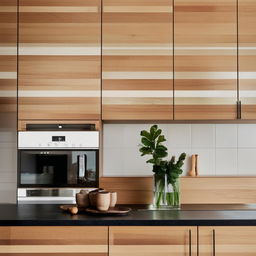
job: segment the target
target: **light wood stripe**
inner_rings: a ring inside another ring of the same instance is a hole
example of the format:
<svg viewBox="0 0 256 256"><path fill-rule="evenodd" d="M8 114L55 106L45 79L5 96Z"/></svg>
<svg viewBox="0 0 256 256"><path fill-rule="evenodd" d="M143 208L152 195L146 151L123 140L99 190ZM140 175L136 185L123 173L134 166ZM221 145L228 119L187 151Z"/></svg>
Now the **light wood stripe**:
<svg viewBox="0 0 256 256"><path fill-rule="evenodd" d="M0 254L3 253L107 253L108 251L108 246L106 245L0 245Z"/></svg>
<svg viewBox="0 0 256 256"><path fill-rule="evenodd" d="M120 255L124 256L139 255L145 255L145 253L149 256L154 256L160 253L161 251L161 255L171 255L174 253L184 253L184 251L188 251L188 244L187 246L183 244L179 245L150 245L146 244L148 245L114 245L110 247L110 252L115 256ZM196 246L194 245L192 249L195 250Z"/></svg>
<svg viewBox="0 0 256 256"><path fill-rule="evenodd" d="M66 6L68 7L60 6L21 6L20 5L19 12L28 12L39 13L43 12L50 13L83 13L81 12L90 13L96 13L100 10L99 9L97 6L86 6L88 7L82 6Z"/></svg>
<svg viewBox="0 0 256 256"><path fill-rule="evenodd" d="M17 77L17 73L15 72L0 72L0 79L16 79Z"/></svg>
<svg viewBox="0 0 256 256"><path fill-rule="evenodd" d="M71 90L72 89L65 91L60 90L56 91L52 90L45 91L39 90L30 91L28 90L20 91L19 93L19 97L55 97L59 98L64 97L62 98L71 97L94 97L99 98L101 93L100 92L99 90L95 91L81 91Z"/></svg>
<svg viewBox="0 0 256 256"><path fill-rule="evenodd" d="M180 105L175 107L179 108L178 107L182 108L182 106L187 106L191 105L191 107L194 106L205 105L212 106L216 105L216 108L218 108L217 104L218 105L223 105L221 106L228 105L233 105L235 108L233 97L193 97L195 98L189 97L174 97L175 101L175 104ZM200 109L198 109L198 112L200 112ZM189 117L189 112L187 114ZM218 116L217 114L216 116ZM192 108L191 109L192 111ZM188 112L188 109L187 110ZM184 111L185 113L185 110ZM189 121L189 118L188 119Z"/></svg>
<svg viewBox="0 0 256 256"><path fill-rule="evenodd" d="M93 56L100 55L101 51L99 47L90 47L82 46L84 47L76 46L65 47L58 45L60 46L25 46L25 44L21 45L19 51L19 55L28 55L26 56L33 55L53 55L70 56L68 55L75 56Z"/></svg>
<svg viewBox="0 0 256 256"><path fill-rule="evenodd" d="M8 46L1 46L0 44L0 55L4 56L7 55L17 55L17 47L14 46L10 47L12 46L6 47Z"/></svg>
<svg viewBox="0 0 256 256"><path fill-rule="evenodd" d="M232 79L236 80L237 74L236 72L175 72L175 78L178 79Z"/></svg>

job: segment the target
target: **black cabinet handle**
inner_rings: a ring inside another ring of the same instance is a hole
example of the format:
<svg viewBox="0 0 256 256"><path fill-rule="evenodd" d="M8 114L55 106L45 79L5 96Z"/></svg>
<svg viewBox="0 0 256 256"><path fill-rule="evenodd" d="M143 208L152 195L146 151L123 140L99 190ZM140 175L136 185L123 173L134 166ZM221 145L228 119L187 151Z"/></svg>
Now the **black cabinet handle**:
<svg viewBox="0 0 256 256"><path fill-rule="evenodd" d="M216 237L215 230L214 228L212 232L212 236L213 242L212 240L213 248L213 256L216 256L216 250L215 246L216 240L215 242Z"/></svg>
<svg viewBox="0 0 256 256"><path fill-rule="evenodd" d="M189 256L192 256L192 237L191 228L189 231Z"/></svg>
<svg viewBox="0 0 256 256"><path fill-rule="evenodd" d="M241 101L237 101L237 119L241 119L242 115L242 110L241 109L242 105L241 107Z"/></svg>

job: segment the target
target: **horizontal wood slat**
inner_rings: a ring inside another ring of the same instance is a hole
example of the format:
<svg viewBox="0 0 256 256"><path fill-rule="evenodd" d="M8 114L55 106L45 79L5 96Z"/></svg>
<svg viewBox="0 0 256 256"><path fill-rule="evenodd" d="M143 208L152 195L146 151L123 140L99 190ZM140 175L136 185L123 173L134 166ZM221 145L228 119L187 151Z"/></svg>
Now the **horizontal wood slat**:
<svg viewBox="0 0 256 256"><path fill-rule="evenodd" d="M29 227L21 227L11 226L9 227L0 227L0 255L29 255L27 254L38 256L43 254L46 255L74 255L78 256L82 255L91 256L107 256L108 252L108 227L39 227L35 226Z"/></svg>
<svg viewBox="0 0 256 256"><path fill-rule="evenodd" d="M181 177L181 203L184 204L256 204L256 177L195 177L197 178L189 177ZM152 177L100 177L100 187L110 190L118 192L118 203L123 204L151 204L153 195L153 181Z"/></svg>
<svg viewBox="0 0 256 256"><path fill-rule="evenodd" d="M139 227L110 227L109 241L110 245L109 249L111 256L139 256L172 255L179 256L188 255L189 251L189 234L191 231L191 256L196 256L196 245L197 239L196 232L196 227L156 227L144 226L143 228Z"/></svg>

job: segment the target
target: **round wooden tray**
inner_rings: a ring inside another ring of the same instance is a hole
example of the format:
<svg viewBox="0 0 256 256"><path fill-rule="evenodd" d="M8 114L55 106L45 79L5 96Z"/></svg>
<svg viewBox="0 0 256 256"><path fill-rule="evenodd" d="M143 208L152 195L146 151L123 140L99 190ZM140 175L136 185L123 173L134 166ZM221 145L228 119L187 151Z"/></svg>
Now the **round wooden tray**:
<svg viewBox="0 0 256 256"><path fill-rule="evenodd" d="M96 215L112 216L117 215L127 215L131 210L131 208L125 207L118 206L111 208L107 211L100 211L94 208L87 208L84 210L87 214L88 213Z"/></svg>

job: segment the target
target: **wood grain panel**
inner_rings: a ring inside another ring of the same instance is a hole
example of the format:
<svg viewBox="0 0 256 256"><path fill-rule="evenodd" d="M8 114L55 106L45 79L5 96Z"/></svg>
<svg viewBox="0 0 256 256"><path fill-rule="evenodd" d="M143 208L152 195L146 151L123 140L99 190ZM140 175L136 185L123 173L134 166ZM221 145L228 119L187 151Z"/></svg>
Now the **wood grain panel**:
<svg viewBox="0 0 256 256"><path fill-rule="evenodd" d="M255 83L256 79L256 34L255 30L256 22L256 5L255 1L251 0L238 0L239 6L239 14L238 19L239 31L239 85L240 99L242 103L242 119L256 119L256 87Z"/></svg>
<svg viewBox="0 0 256 256"><path fill-rule="evenodd" d="M173 64L172 53L172 0L141 0L137 1L129 0L104 0L103 5L103 77L103 120L171 120L173 117L173 93L172 68Z"/></svg>
<svg viewBox="0 0 256 256"><path fill-rule="evenodd" d="M199 227L199 248L200 256L213 256L214 245L213 238L215 232L215 255L222 256L252 256L256 255L255 237L256 233L256 227L238 227L226 226L220 227Z"/></svg>
<svg viewBox="0 0 256 256"><path fill-rule="evenodd" d="M191 256L196 254L196 246L197 240L196 231L197 233L196 227L150 227L146 226L142 227L117 227L110 227L110 233L109 237L110 241L109 256L127 256L131 255L136 256L148 256L159 255L164 256L168 255L173 256L180 256L189 255L189 232L191 232Z"/></svg>
<svg viewBox="0 0 256 256"><path fill-rule="evenodd" d="M237 39L236 0L181 0L174 3L174 64L174 74L175 120L208 120L221 119L228 120L236 119L237 79Z"/></svg>
<svg viewBox="0 0 256 256"><path fill-rule="evenodd" d="M16 95L17 93L17 0L12 0L8 1L4 0L0 0L0 108L1 120L9 121L17 118L13 115L16 115L17 105Z"/></svg>
<svg viewBox="0 0 256 256"><path fill-rule="evenodd" d="M197 178L189 177L181 177L181 203L184 204L256 204L256 177L195 177ZM152 177L100 177L100 187L104 188L111 191L118 191L118 204L151 204L153 199L153 181Z"/></svg>
<svg viewBox="0 0 256 256"><path fill-rule="evenodd" d="M20 5L19 19L20 23L19 28L19 55L19 119L47 120L66 119L84 119L100 119L100 91L101 83L100 78L101 54L101 5L100 0L93 1L85 0L54 1L48 0L33 1L21 0Z"/></svg>
<svg viewBox="0 0 256 256"><path fill-rule="evenodd" d="M85 255L92 256L90 255L106 256L108 252L108 227L40 227L34 226L32 227L0 227L0 255L20 255L28 254L38 256L42 254L49 255L55 254L70 255Z"/></svg>

